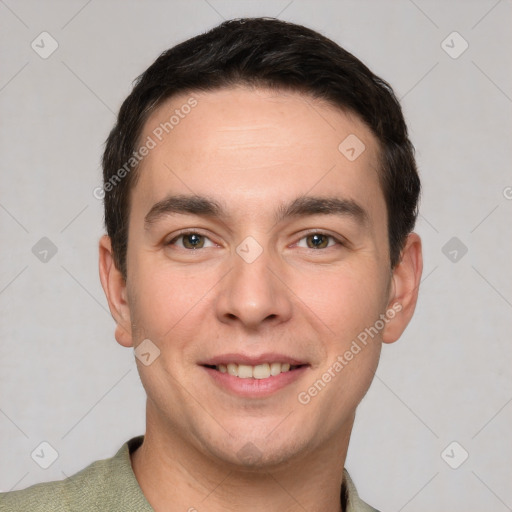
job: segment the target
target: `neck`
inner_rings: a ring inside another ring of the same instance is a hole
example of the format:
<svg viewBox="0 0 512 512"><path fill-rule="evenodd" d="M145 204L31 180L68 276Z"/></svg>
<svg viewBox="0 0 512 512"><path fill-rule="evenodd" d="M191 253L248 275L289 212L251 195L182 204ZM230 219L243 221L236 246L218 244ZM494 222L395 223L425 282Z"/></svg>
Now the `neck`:
<svg viewBox="0 0 512 512"><path fill-rule="evenodd" d="M249 512L265 510L269 512L322 511L341 512L340 493L344 466L352 423L335 440L312 449L310 453L303 454L276 466L247 469L224 462L197 449L175 432L156 427L149 417L144 442L132 455L132 465L137 480L146 498L156 512L171 511L208 512L243 510Z"/></svg>

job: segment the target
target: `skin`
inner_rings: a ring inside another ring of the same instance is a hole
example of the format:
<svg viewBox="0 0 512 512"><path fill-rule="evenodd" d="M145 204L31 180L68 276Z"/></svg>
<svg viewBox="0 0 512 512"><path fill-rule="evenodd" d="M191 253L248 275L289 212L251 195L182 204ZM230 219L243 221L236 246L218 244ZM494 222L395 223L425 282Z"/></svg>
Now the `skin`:
<svg viewBox="0 0 512 512"><path fill-rule="evenodd" d="M198 104L144 159L131 198L126 283L114 264L109 237L100 240L100 277L116 326L116 339L122 346L135 347L147 338L159 348L161 354L147 367L137 360L140 376L147 393L147 429L144 443L132 456L132 468L145 495L155 510L251 511L340 510L339 496L343 469L356 408L369 387L377 367L382 344L397 341L413 315L422 268L421 241L415 233L409 235L399 265L390 270L386 207L378 176L378 146L375 137L358 118L301 94L240 87L193 94ZM297 380L270 396L258 399L237 396L217 386L199 362L223 353L255 355L270 352L285 354L309 364ZM345 198L356 202L368 213L366 224L350 216L321 215L287 218L276 224L273 210L301 195ZM219 219L189 214L167 215L145 228L144 219L153 205L170 194L198 194L224 203L227 215ZM298 401L298 393L305 391L350 347L353 340L396 303L402 309L306 406ZM141 141L185 103L191 94L166 101L147 121ZM364 142L366 149L355 161L349 161L337 148L350 133ZM247 264L235 250L248 235L262 247L261 256ZM205 236L203 249L187 249L178 231L187 228ZM311 233L320 230L335 238L322 239L322 248L311 248ZM257 454L251 461L240 456L240 450L251 445Z"/></svg>

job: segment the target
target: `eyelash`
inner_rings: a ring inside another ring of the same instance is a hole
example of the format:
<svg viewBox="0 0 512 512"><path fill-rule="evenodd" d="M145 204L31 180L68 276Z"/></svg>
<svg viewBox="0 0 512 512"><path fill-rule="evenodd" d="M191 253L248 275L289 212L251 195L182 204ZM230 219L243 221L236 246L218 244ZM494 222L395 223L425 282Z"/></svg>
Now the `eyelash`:
<svg viewBox="0 0 512 512"><path fill-rule="evenodd" d="M297 243L310 236L316 234L325 236L335 241L335 244L322 249L306 248L307 249L313 251L325 250L333 247L334 245L345 246L344 242L338 238L326 232L319 230L313 230L308 232L301 237ZM187 235L195 234L203 237L209 240L214 243L209 237L203 234L197 230L185 230L178 233L173 239L169 241L166 245L170 246L175 244L176 241L183 237ZM191 252L198 250L199 249L192 249L182 248L185 250Z"/></svg>

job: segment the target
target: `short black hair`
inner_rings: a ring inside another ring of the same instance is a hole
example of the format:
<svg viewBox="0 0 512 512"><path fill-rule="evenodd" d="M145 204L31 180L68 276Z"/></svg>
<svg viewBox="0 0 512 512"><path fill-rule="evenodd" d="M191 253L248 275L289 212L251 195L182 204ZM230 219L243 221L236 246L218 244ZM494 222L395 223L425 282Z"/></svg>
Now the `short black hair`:
<svg viewBox="0 0 512 512"><path fill-rule="evenodd" d="M126 280L127 274L126 262L130 193L137 180L137 160L133 158L140 137L147 119L163 102L176 95L245 85L297 92L325 101L346 112L352 112L367 125L378 140L380 148L379 177L386 203L391 269L398 263L408 234L413 230L417 216L420 185L414 154L400 105L390 85L370 71L368 67L350 53L328 38L306 27L272 18L245 18L226 21L205 33L184 41L162 53L150 67L136 79L133 89L121 106L116 123L107 139L103 159L105 226L112 243L115 264Z"/></svg>

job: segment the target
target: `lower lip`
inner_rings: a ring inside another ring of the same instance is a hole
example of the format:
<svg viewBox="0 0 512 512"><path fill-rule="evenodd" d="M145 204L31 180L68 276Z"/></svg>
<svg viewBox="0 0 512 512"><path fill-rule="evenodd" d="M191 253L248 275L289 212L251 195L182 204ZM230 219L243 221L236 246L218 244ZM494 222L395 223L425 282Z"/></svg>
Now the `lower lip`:
<svg viewBox="0 0 512 512"><path fill-rule="evenodd" d="M203 367L218 386L236 395L249 398L262 398L273 394L294 382L300 378L308 368L307 366L302 366L293 370L263 379L249 378L245 379L230 375L208 367Z"/></svg>

